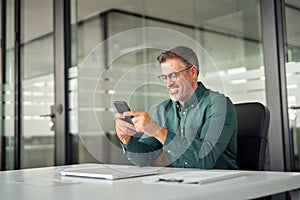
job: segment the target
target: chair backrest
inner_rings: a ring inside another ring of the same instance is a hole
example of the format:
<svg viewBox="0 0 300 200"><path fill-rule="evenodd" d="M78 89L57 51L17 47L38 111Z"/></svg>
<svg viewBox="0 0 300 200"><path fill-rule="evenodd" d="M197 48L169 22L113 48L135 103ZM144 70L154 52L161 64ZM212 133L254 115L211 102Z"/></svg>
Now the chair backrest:
<svg viewBox="0 0 300 200"><path fill-rule="evenodd" d="M265 154L268 137L268 133L270 118L270 113L268 108L262 104L257 102L252 102L248 103L235 104L237 114L238 124L237 149L237 162L239 169L244 170L264 170L265 158Z"/></svg>

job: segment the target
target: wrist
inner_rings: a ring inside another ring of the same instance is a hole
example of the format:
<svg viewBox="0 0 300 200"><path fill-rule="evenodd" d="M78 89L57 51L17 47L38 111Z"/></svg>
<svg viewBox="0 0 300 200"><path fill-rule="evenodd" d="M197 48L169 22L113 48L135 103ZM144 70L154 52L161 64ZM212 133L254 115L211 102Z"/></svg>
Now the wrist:
<svg viewBox="0 0 300 200"><path fill-rule="evenodd" d="M119 141L120 140L122 144L127 145L129 144L131 137L132 136L121 136L123 137L119 137Z"/></svg>
<svg viewBox="0 0 300 200"><path fill-rule="evenodd" d="M168 131L168 130L162 127L160 127L158 132L153 136L163 144L165 143L167 137Z"/></svg>

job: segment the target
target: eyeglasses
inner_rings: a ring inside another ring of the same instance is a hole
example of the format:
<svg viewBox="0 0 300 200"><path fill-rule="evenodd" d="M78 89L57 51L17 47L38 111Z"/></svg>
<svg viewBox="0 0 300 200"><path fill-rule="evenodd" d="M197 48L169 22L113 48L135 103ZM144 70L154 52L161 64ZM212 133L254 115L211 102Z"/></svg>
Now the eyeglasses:
<svg viewBox="0 0 300 200"><path fill-rule="evenodd" d="M163 82L167 82L168 77L170 81L176 81L178 76L180 75L180 73L190 69L190 68L194 66L192 65L187 68L180 71L171 73L167 75L158 75L158 78Z"/></svg>

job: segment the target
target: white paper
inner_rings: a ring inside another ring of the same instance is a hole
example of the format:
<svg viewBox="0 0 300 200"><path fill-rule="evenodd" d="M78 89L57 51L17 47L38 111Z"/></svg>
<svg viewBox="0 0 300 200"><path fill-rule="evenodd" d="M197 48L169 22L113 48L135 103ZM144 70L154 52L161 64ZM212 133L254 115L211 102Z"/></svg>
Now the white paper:
<svg viewBox="0 0 300 200"><path fill-rule="evenodd" d="M153 176L143 181L144 183L155 184L190 184L188 185L202 184L219 181L232 178L244 176L245 175L243 172L237 171L218 171L203 170L199 171L184 171L180 172L161 175Z"/></svg>

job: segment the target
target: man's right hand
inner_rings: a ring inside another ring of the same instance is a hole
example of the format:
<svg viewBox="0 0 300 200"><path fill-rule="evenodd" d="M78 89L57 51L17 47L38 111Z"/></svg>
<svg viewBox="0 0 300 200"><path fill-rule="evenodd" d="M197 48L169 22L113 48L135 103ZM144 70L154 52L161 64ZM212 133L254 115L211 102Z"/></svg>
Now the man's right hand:
<svg viewBox="0 0 300 200"><path fill-rule="evenodd" d="M119 113L118 112L115 116L116 120L116 132L119 139L123 144L127 145L129 142L132 136L136 134L136 130L133 124L128 123L123 120L121 120L125 118L126 117Z"/></svg>

